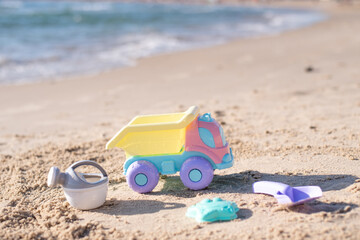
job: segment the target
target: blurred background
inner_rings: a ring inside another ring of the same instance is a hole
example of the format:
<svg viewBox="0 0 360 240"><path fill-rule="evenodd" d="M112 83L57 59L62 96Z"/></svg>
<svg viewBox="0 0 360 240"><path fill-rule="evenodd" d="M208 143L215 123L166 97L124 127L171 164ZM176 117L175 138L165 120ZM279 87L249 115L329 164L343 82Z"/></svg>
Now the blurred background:
<svg viewBox="0 0 360 240"><path fill-rule="evenodd" d="M8 84L30 82L48 79L60 78L71 75L95 73L123 66L135 65L137 59L156 54L208 46L239 38L275 34L288 30L306 26L325 19L325 15L319 12L307 10L244 5L192 4L169 3L163 4L157 3L85 1L34 1L0 0L0 84Z"/></svg>

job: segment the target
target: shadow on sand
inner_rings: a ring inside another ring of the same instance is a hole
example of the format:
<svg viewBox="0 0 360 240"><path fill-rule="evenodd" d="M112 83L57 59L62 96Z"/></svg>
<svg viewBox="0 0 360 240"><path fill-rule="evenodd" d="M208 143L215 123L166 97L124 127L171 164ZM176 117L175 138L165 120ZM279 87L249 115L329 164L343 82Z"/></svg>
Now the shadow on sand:
<svg viewBox="0 0 360 240"><path fill-rule="evenodd" d="M130 200L128 201L113 199L106 201L102 207L95 209L89 211L102 213L112 215L130 215L145 214L149 214L158 212L162 210L168 210L180 208L187 206L180 203L164 202L153 200Z"/></svg>
<svg viewBox="0 0 360 240"><path fill-rule="evenodd" d="M159 201L151 200L134 200L124 201L115 199L111 199L106 201L102 207L95 209L89 211L96 212L111 215L126 215L149 214L158 212L162 210L169 210L186 207L186 204L176 203L167 203ZM251 217L253 213L250 209L244 208L240 208L237 214L237 219L245 220Z"/></svg>
<svg viewBox="0 0 360 240"><path fill-rule="evenodd" d="M253 215L253 213L250 209L244 208L240 208L238 212L237 213L237 219L245 220L249 218Z"/></svg>
<svg viewBox="0 0 360 240"><path fill-rule="evenodd" d="M331 213L345 213L351 211L351 209L355 209L359 206L356 204L351 204L343 202L335 202L327 203L319 201L314 201L312 202L307 204L303 204L295 206L294 206L287 208L291 211L306 214L311 214L320 212Z"/></svg>
<svg viewBox="0 0 360 240"><path fill-rule="evenodd" d="M271 174L262 173L255 171L247 171L226 175L215 175L213 180L209 187L200 191L193 191L186 188L182 183L179 176L164 176L159 180L164 182L161 191L148 193L150 195L169 195L181 198L191 198L212 193L241 193L248 194L252 193L252 183L263 180L281 182L293 186L300 186L313 185L320 186L323 191L341 190L354 183L357 178L356 176L348 175L293 175ZM170 202L164 202L153 200L131 200L127 201L112 199L106 201L102 207L90 211L113 215L125 215L148 214L154 213L163 210L168 210L186 207L185 204ZM289 212L290 211L306 214L310 214L319 212L332 213L344 213L358 207L358 205L349 203L341 202L326 203L319 201L314 201L310 203L286 208ZM238 218L244 220L250 218L253 214L250 209L240 208L238 213Z"/></svg>
<svg viewBox="0 0 360 240"><path fill-rule="evenodd" d="M264 181L262 180L281 182L293 186L304 186L311 185L320 186L323 191L339 190L345 188L354 183L357 178L356 176L348 175L293 175L272 174L262 173L255 171L247 171L226 175L215 175L213 180L209 187L201 191L193 191L186 188L182 183L179 176L167 176L159 181L164 181L164 185L161 191L150 193L156 195L171 195L184 198L191 198L200 195L211 193L253 193L252 184L257 181Z"/></svg>

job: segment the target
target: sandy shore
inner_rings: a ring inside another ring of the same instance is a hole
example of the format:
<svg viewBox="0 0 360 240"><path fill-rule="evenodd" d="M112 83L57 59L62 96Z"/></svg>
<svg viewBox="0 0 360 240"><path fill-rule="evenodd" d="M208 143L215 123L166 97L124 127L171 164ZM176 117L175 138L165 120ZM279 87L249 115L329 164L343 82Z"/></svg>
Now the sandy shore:
<svg viewBox="0 0 360 240"><path fill-rule="evenodd" d="M360 7L338 6L332 3L308 4L303 5L328 12L329 19L313 26L275 36L240 40L219 46L163 55L140 60L136 67L124 68L96 75L17 86L0 86L0 151L1 169L0 238L81 238L196 239L306 239L360 239L360 59ZM217 172L213 182L206 190L194 192L185 188L177 175L161 179L152 194L138 195L128 187L122 172L125 156L121 150L104 150L106 142L135 115L181 111L192 105L199 105L202 112L211 112L223 125L228 141L234 150L235 164L233 168ZM88 158L99 162L110 174L108 199L103 207L90 211L74 210L66 202L61 188L51 189L46 186L47 171L56 164L64 171L72 162ZM280 207L272 197L251 194L252 183L258 180L272 180L294 185L319 185L325 194L317 201L289 209ZM237 220L212 224L199 224L185 217L186 208L204 199L218 197L236 202L240 209Z"/></svg>

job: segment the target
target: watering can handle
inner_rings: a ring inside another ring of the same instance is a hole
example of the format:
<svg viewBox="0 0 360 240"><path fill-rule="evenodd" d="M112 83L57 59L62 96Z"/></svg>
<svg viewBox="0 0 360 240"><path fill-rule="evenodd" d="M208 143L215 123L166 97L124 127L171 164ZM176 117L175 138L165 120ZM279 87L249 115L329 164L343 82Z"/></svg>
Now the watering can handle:
<svg viewBox="0 0 360 240"><path fill-rule="evenodd" d="M102 173L103 177L107 177L108 176L105 170L97 163L93 161L89 160L84 160L77 162L70 166L70 169L71 167L74 171L77 167L85 165L89 165L93 166L98 169Z"/></svg>

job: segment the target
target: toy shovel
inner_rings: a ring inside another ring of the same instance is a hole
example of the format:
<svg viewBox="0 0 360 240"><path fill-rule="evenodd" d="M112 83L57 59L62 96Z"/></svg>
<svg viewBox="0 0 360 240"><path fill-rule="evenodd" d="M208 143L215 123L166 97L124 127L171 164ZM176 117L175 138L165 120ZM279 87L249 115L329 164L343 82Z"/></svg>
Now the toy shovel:
<svg viewBox="0 0 360 240"><path fill-rule="evenodd" d="M322 197L322 191L319 186L308 186L292 187L288 185L278 182L264 181L260 181L253 184L253 189L254 193L261 193L271 195L277 199L280 204L291 206L300 204Z"/></svg>

